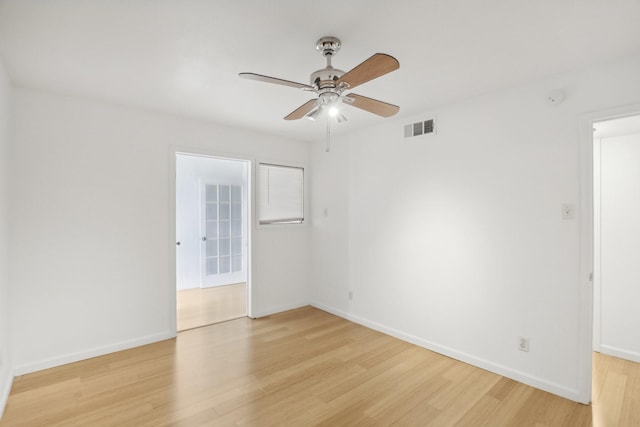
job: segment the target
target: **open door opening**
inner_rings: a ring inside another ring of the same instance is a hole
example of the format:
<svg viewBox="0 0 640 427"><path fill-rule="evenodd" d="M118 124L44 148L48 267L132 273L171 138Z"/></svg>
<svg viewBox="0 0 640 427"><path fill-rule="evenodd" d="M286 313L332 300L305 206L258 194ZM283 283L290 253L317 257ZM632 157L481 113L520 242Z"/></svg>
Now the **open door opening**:
<svg viewBox="0 0 640 427"><path fill-rule="evenodd" d="M595 351L635 362L640 362L640 342L638 338L636 325L640 324L640 312L637 308L637 302L640 298L640 266L637 256L640 252L640 114L594 123L593 173L594 233L594 310L593 347Z"/></svg>
<svg viewBox="0 0 640 427"><path fill-rule="evenodd" d="M583 264L592 279L592 290L583 301L586 324L583 329L592 333L583 337L581 355L585 369L581 373L580 389L583 403L592 402L594 425L626 425L630 408L634 408L634 386L640 377L640 347L635 326L640 320L640 314L635 303L640 296L640 265L637 261L637 255L640 251L640 145L640 106L632 106L590 115L585 124L585 132L589 131L583 158L584 218L582 232L582 254Z"/></svg>
<svg viewBox="0 0 640 427"><path fill-rule="evenodd" d="M249 265L248 259L250 238L250 164L248 160L213 157L187 153L176 153L176 321L177 331L181 331L246 316L248 307Z"/></svg>

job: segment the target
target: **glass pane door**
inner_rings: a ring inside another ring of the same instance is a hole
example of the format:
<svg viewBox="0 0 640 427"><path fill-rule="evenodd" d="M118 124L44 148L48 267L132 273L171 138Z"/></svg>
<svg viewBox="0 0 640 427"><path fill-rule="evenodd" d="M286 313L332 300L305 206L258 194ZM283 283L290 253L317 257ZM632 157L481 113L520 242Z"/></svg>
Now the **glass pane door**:
<svg viewBox="0 0 640 427"><path fill-rule="evenodd" d="M218 274L218 201L218 185L206 185L205 196L205 251L205 261L206 275L214 275Z"/></svg>
<svg viewBox="0 0 640 427"><path fill-rule="evenodd" d="M204 287L238 283L246 281L245 264L245 242L243 228L244 209L243 202L243 187L236 185L204 184L204 216L205 220L203 242L203 276L201 285Z"/></svg>

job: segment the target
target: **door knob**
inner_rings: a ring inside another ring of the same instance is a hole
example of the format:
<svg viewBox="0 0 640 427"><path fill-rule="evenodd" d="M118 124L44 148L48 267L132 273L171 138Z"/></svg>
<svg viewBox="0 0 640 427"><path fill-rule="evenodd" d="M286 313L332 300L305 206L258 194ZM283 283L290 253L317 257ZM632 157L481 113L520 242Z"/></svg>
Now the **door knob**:
<svg viewBox="0 0 640 427"><path fill-rule="evenodd" d="M207 240L206 236L203 236L202 239L202 241L206 241Z"/></svg>
<svg viewBox="0 0 640 427"><path fill-rule="evenodd" d="M176 244L178 246L180 246L181 242L179 241L177 241Z"/></svg>

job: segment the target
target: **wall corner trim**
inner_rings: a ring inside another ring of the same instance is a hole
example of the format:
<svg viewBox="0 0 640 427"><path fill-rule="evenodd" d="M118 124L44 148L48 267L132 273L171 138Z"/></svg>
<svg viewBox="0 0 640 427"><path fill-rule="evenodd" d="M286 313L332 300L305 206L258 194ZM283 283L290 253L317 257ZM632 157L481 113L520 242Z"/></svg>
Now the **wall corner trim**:
<svg viewBox="0 0 640 427"><path fill-rule="evenodd" d="M5 384L4 388L0 392L0 420L1 420L4 412L13 383L14 375L13 369L10 368L8 371L8 376L2 380L5 380Z"/></svg>

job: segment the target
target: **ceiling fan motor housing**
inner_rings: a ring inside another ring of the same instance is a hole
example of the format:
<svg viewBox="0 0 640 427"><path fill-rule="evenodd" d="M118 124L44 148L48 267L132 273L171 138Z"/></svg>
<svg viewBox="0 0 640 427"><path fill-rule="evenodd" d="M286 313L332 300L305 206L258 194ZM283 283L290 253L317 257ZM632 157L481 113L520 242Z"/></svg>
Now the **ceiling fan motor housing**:
<svg viewBox="0 0 640 427"><path fill-rule="evenodd" d="M328 67L318 70L311 74L310 79L310 84L317 87L318 89L335 88L335 80L339 79L345 72L341 70L333 68L332 66L326 66Z"/></svg>

